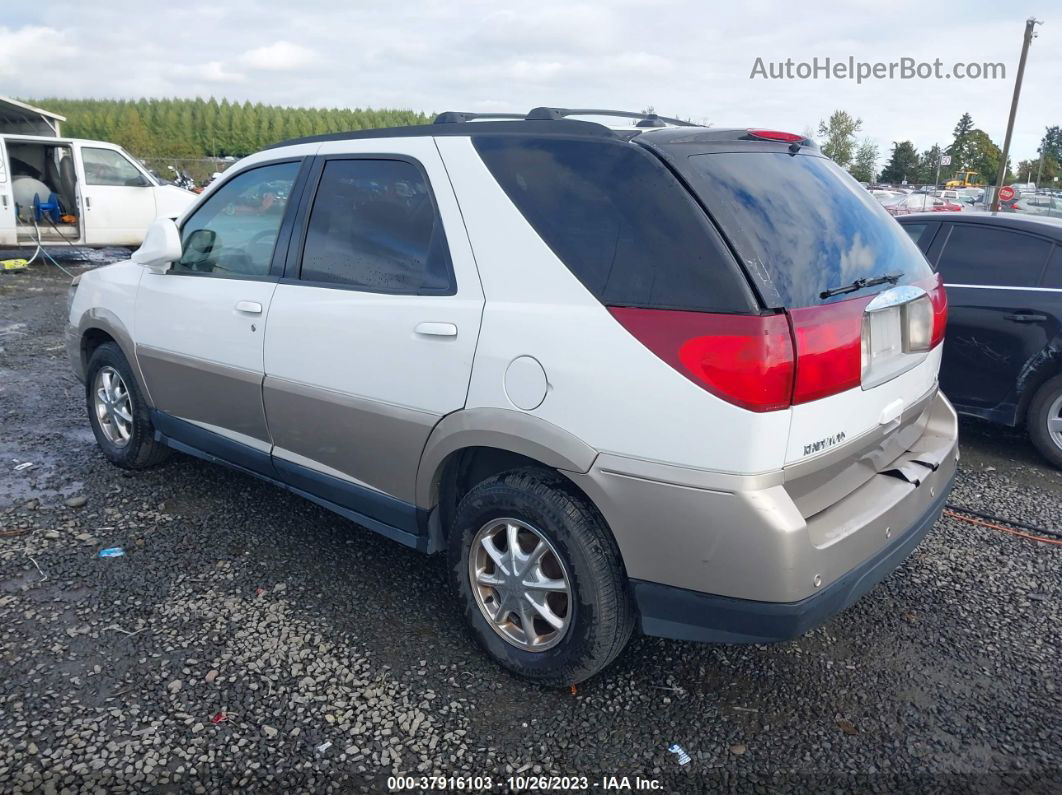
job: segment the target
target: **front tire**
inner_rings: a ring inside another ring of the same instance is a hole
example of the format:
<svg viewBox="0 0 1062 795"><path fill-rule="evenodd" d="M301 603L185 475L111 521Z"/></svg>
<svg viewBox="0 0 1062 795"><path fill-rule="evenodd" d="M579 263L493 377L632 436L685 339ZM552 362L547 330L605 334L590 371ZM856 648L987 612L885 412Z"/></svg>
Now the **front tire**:
<svg viewBox="0 0 1062 795"><path fill-rule="evenodd" d="M138 387L130 365L116 343L108 342L99 346L91 355L86 374L86 402L90 423L98 445L106 458L119 467L136 470L151 467L168 458L169 449L155 441L148 407Z"/></svg>
<svg viewBox="0 0 1062 795"><path fill-rule="evenodd" d="M1027 417L1027 428L1032 441L1042 455L1055 467L1062 468L1062 375L1058 375L1045 382L1037 391L1030 405Z"/></svg>
<svg viewBox="0 0 1062 795"><path fill-rule="evenodd" d="M596 510L560 475L537 469L522 469L495 476L473 487L460 502L450 534L448 556L450 576L473 636L491 657L516 674L546 685L565 686L584 681L608 665L626 646L634 625L634 612L619 551L608 528Z"/></svg>

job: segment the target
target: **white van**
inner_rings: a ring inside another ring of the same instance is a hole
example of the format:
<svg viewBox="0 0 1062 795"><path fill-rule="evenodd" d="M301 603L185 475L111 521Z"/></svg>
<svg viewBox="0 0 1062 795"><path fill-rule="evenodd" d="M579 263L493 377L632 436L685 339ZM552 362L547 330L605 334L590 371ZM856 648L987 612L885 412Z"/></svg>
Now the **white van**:
<svg viewBox="0 0 1062 795"><path fill-rule="evenodd" d="M47 245L70 243L87 246L139 246L147 228L157 217L177 217L196 199L195 194L172 185L161 183L121 147L108 142L67 138L11 134L2 134L0 138L0 248L34 246L39 240Z"/></svg>

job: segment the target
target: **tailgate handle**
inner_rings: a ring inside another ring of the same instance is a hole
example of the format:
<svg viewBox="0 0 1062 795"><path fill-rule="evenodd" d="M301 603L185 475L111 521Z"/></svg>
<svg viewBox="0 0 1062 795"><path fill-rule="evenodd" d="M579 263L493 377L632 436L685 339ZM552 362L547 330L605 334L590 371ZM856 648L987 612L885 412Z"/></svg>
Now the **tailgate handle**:
<svg viewBox="0 0 1062 795"><path fill-rule="evenodd" d="M1015 313L1004 315L1004 318L1015 322L1041 322L1047 320L1047 316L1043 314L1028 312L1019 312Z"/></svg>

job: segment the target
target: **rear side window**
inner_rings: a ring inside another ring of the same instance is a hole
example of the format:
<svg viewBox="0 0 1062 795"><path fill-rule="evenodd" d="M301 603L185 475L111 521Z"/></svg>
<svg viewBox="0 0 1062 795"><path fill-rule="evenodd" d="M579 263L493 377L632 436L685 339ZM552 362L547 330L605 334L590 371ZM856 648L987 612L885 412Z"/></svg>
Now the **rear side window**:
<svg viewBox="0 0 1062 795"><path fill-rule="evenodd" d="M408 161L379 159L339 159L326 162L309 217L300 275L302 280L345 286L369 292L401 294L453 294L455 290L451 261L443 229L424 175L416 165Z"/></svg>
<svg viewBox="0 0 1062 795"><path fill-rule="evenodd" d="M1052 244L1045 240L1017 232L985 226L955 223L938 262L938 268L946 283L955 284L1026 287L1037 286Z"/></svg>
<svg viewBox="0 0 1062 795"><path fill-rule="evenodd" d="M554 138L492 137L473 137L474 145L489 170L531 226L558 257L599 301L610 306L724 312L747 311L752 307L748 287L725 245L699 206L672 174L652 155L634 144Z"/></svg>
<svg viewBox="0 0 1062 795"><path fill-rule="evenodd" d="M852 284L855 280L899 275L897 284L908 284L932 277L932 271L918 247L881 206L864 188L831 161L820 156L756 151L702 154L689 157L694 184L710 212L746 261L759 262L786 307L805 307L872 294L866 291L823 298L822 292ZM892 286L887 283L871 288L880 291Z"/></svg>

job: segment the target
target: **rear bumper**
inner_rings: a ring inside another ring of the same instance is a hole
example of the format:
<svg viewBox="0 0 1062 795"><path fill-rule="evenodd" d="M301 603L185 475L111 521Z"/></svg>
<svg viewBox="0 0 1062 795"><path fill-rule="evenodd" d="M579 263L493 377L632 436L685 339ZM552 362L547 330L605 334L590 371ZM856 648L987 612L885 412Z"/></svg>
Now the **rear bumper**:
<svg viewBox="0 0 1062 795"><path fill-rule="evenodd" d="M689 639L761 641L795 636L849 604L900 563L934 521L952 484L957 466L957 417L945 397L935 390L906 412L898 428L855 440L841 449L782 470L751 476L728 475L600 454L587 473L565 473L594 501L613 531L639 604L646 633Z"/></svg>
<svg viewBox="0 0 1062 795"><path fill-rule="evenodd" d="M763 602L719 596L651 582L633 580L632 585L641 618L641 627L644 634L689 641L727 643L761 643L787 640L798 637L851 605L905 561L939 518L954 481L954 469L949 478L914 524L894 534L892 542L871 558L811 596L796 602Z"/></svg>

